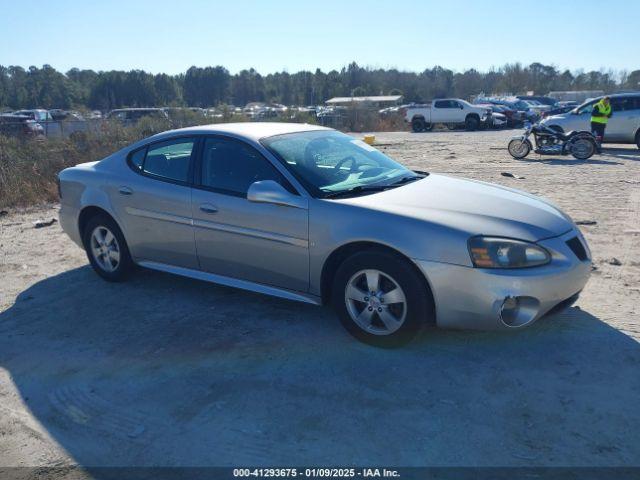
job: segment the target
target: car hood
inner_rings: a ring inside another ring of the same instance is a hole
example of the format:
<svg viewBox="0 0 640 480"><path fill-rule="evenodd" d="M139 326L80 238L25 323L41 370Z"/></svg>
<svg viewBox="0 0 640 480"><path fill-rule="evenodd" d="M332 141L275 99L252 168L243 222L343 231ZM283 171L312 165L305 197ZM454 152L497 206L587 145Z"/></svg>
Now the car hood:
<svg viewBox="0 0 640 480"><path fill-rule="evenodd" d="M557 114L548 116L542 121L546 123L547 123L552 120L563 120L567 118L571 114L567 113L563 113L561 114Z"/></svg>
<svg viewBox="0 0 640 480"><path fill-rule="evenodd" d="M518 190L478 181L431 174L424 179L396 188L369 195L338 200L343 203L420 220L454 229L469 235L490 235L536 241L561 235L574 228L571 219L550 202Z"/></svg>

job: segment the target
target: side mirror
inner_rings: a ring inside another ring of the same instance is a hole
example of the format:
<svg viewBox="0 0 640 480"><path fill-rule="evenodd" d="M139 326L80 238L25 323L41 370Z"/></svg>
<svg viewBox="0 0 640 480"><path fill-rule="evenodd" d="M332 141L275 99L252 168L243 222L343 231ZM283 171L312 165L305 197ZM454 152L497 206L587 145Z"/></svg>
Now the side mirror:
<svg viewBox="0 0 640 480"><path fill-rule="evenodd" d="M459 103L459 108L462 110L464 110L464 105L460 104Z"/></svg>
<svg viewBox="0 0 640 480"><path fill-rule="evenodd" d="M307 199L290 193L280 184L272 180L264 180L255 182L250 185L247 194L247 199L252 202L259 203L265 203L290 207L304 209L308 209L308 204Z"/></svg>

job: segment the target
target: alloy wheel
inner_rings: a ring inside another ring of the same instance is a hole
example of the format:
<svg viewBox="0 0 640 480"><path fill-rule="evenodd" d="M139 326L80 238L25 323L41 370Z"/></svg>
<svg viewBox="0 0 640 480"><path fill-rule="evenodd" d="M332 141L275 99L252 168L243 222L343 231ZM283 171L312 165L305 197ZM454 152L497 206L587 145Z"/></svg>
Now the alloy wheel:
<svg viewBox="0 0 640 480"><path fill-rule="evenodd" d="M90 240L90 244L92 255L95 260L102 269L107 272L112 272L116 270L120 263L120 247L116 237L106 226L98 226L92 232Z"/></svg>
<svg viewBox="0 0 640 480"><path fill-rule="evenodd" d="M347 283L344 296L347 310L352 320L365 331L377 335L389 335L399 329L404 323L407 313L407 302L405 294L398 282L388 275L376 269L367 269L359 271L353 275Z"/></svg>

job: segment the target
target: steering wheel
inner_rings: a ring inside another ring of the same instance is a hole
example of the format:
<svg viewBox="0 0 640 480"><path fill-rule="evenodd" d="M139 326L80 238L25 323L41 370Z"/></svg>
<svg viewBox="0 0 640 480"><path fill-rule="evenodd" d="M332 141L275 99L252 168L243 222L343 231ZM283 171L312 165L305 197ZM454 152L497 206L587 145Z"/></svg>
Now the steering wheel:
<svg viewBox="0 0 640 480"><path fill-rule="evenodd" d="M333 167L335 172L339 171L342 166L346 163L350 161L351 163L351 167L349 171L351 172L351 173L359 171L357 169L357 162L356 158L352 155L350 155L346 157L337 162L335 166Z"/></svg>

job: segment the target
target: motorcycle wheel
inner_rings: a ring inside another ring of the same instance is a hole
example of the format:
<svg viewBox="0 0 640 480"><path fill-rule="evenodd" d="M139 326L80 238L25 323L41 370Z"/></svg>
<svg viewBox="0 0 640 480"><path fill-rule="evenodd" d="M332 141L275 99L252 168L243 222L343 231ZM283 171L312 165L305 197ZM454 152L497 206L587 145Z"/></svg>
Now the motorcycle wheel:
<svg viewBox="0 0 640 480"><path fill-rule="evenodd" d="M515 159L520 159L524 158L529 154L532 149L531 141L525 140L514 139L509 142L508 146L508 150L511 156Z"/></svg>
<svg viewBox="0 0 640 480"><path fill-rule="evenodd" d="M585 138L580 138L572 142L571 153L573 157L579 160L586 160L590 158L595 153L597 148L595 144L592 140Z"/></svg>

